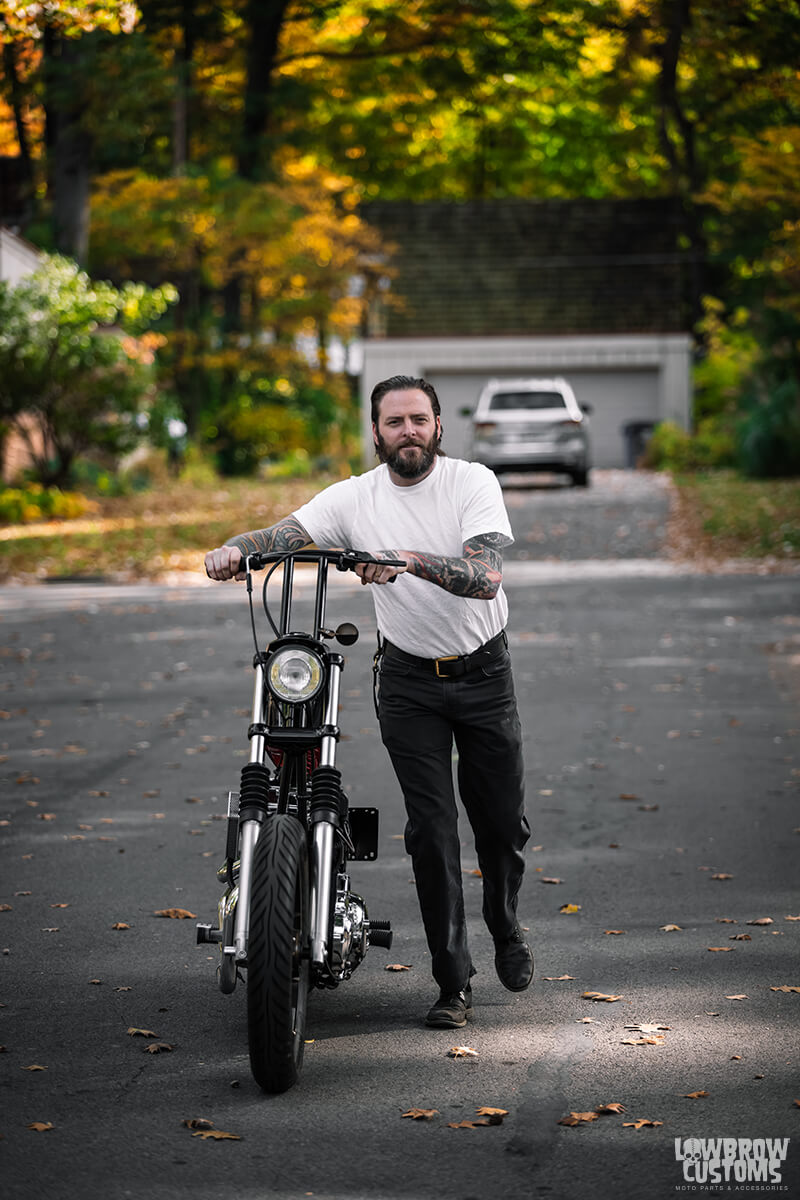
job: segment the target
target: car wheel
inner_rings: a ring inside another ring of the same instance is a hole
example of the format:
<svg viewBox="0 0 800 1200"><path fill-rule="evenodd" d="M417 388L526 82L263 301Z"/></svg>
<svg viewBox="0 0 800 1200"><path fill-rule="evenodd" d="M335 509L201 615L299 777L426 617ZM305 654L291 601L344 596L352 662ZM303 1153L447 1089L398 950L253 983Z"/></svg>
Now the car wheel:
<svg viewBox="0 0 800 1200"><path fill-rule="evenodd" d="M589 487L589 473L588 469L584 469L571 472L571 478L574 486L579 487Z"/></svg>

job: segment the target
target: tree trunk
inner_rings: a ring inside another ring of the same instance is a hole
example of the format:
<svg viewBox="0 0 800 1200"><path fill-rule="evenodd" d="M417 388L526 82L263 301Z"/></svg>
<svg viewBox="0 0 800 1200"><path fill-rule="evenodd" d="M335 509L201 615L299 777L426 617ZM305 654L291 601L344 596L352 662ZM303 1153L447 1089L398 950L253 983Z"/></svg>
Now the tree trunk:
<svg viewBox="0 0 800 1200"><path fill-rule="evenodd" d="M31 220L34 211L35 199L34 172L29 139L23 115L24 91L17 68L16 48L13 42L8 41L3 44L3 70L9 84L10 98L20 155L23 179L21 200L24 207L19 215L24 226Z"/></svg>
<svg viewBox="0 0 800 1200"><path fill-rule="evenodd" d="M181 11L180 42L175 54L175 97L173 109L173 173L179 175L190 160L191 152L191 97L193 81L193 62L196 39L193 0L182 0Z"/></svg>
<svg viewBox="0 0 800 1200"><path fill-rule="evenodd" d="M51 29L46 29L44 38L45 74L46 143L48 151L48 190L51 207L55 245L59 252L76 260L83 267L88 258L91 136L82 124L86 105L82 84L86 70L86 46L91 34L75 38L61 38Z"/></svg>
<svg viewBox="0 0 800 1200"><path fill-rule="evenodd" d="M255 180L269 174L270 165L267 141L270 125L274 67L289 0L247 0L244 16L244 22L247 33L246 75L241 143L238 156L238 172L244 179Z"/></svg>

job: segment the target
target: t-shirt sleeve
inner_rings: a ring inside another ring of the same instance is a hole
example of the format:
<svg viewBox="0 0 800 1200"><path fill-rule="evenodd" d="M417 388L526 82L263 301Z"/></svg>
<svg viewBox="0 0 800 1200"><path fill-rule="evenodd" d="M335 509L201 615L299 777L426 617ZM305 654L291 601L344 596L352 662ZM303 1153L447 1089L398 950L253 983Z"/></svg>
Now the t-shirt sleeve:
<svg viewBox="0 0 800 1200"><path fill-rule="evenodd" d="M514 541L510 523L499 482L493 472L481 464L471 464L465 479L461 524L462 542L483 534L500 533Z"/></svg>
<svg viewBox="0 0 800 1200"><path fill-rule="evenodd" d="M321 548L337 546L349 547L351 543L352 518L355 510L354 482L352 478L332 484L324 489L292 514L306 530L314 543Z"/></svg>

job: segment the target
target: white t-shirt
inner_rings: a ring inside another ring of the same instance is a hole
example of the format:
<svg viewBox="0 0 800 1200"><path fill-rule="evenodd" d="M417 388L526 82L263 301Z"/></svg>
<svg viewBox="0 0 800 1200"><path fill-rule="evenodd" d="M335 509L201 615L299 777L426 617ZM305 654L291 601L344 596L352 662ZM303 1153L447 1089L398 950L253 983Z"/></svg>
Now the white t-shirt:
<svg viewBox="0 0 800 1200"><path fill-rule="evenodd" d="M320 548L342 546L380 556L381 550L412 551L440 556L463 557L463 543L482 534L499 533L514 541L499 484L493 473L483 465L442 456L436 458L432 472L422 480L406 487L393 484L386 464L329 486L293 514ZM454 595L431 582L404 572L388 585L372 585L378 628L383 636L404 651L426 658L470 653L505 628L508 606L502 586L491 601Z"/></svg>

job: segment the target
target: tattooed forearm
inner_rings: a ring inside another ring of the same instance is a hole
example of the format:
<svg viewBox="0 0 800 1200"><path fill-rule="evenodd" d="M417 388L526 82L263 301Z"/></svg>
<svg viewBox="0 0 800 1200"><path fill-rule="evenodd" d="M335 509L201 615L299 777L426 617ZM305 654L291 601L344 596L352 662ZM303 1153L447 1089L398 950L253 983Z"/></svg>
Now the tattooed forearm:
<svg viewBox="0 0 800 1200"><path fill-rule="evenodd" d="M297 550L309 544L311 539L307 532L296 518L289 516L269 528L240 534L230 539L228 544L235 546L240 550L243 556L256 552L286 551Z"/></svg>
<svg viewBox="0 0 800 1200"><path fill-rule="evenodd" d="M398 557L406 559L408 572L435 584L454 594L479 599L492 599L496 594L502 581L502 549L511 543L511 539L499 533L489 533L470 539L463 545L463 557L438 556L408 551L399 552Z"/></svg>

